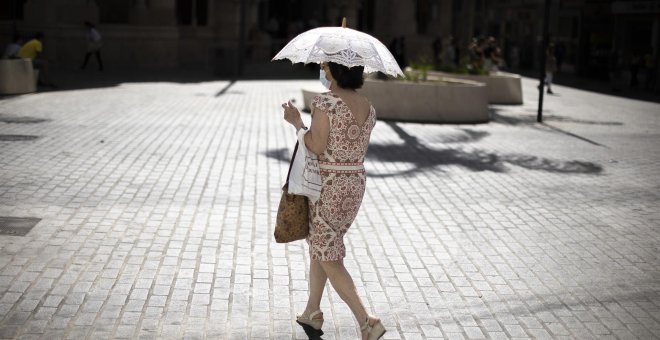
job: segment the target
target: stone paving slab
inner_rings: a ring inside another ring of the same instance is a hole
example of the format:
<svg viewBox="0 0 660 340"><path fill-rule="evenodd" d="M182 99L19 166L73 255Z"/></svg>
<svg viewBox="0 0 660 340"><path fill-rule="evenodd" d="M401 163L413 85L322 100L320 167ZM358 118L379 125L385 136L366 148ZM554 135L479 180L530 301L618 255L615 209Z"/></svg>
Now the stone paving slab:
<svg viewBox="0 0 660 340"><path fill-rule="evenodd" d="M271 236L282 183L296 136L281 118L279 103L291 98L301 102L300 88L315 83L308 81L212 81L195 83L156 82L122 83L112 86L0 98L0 135L39 136L32 140L0 141L0 216L42 218L25 237L0 236L0 339L306 339L304 332L292 320L305 306L307 246L301 242L285 245L275 244ZM510 338L595 339L660 339L660 131L660 105L555 86L558 95L546 97L546 124L535 123L536 99L534 80L524 79L525 106L493 106L493 123L482 125L432 125L378 121L366 164L369 180L362 210L347 237L348 256L346 262L368 307L383 318L387 339L506 339ZM337 294L329 287L321 305L326 317L324 339L357 339L357 325Z"/></svg>

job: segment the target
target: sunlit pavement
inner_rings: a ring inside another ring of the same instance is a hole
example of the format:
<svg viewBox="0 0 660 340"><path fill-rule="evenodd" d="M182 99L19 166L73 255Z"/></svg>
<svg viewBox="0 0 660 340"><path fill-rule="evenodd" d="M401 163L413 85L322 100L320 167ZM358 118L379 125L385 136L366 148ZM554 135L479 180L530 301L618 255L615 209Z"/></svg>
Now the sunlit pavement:
<svg viewBox="0 0 660 340"><path fill-rule="evenodd" d="M283 246L272 239L276 209L295 138L293 129L282 121L280 103L292 98L301 104L300 88L318 81L214 81L206 82L120 82L103 87L49 92L0 99L0 216L41 218L26 236L0 235L0 338L278 339L307 338L293 317L303 310L307 294L306 274L307 246L302 241ZM373 133L367 164L367 191L359 216L346 238L348 254L346 263L368 308L384 320L387 339L499 338L648 339L660 336L660 105L554 86L557 95L546 97L545 124L536 123L536 82L524 79L525 106L493 106L493 122L481 125L430 125L379 121ZM329 285L321 305L325 314L324 339L357 339L359 329L349 310Z"/></svg>

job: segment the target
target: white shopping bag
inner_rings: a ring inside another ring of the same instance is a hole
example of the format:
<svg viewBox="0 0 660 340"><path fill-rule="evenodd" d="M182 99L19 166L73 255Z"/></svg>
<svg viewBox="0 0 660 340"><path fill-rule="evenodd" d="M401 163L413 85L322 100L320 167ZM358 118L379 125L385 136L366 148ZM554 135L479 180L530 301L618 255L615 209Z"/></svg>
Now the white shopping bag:
<svg viewBox="0 0 660 340"><path fill-rule="evenodd" d="M320 196L322 186L318 157L316 154L307 149L305 145L304 138L305 130L301 129L298 134L298 146L291 169L289 177L289 182L288 193L307 196L314 204Z"/></svg>

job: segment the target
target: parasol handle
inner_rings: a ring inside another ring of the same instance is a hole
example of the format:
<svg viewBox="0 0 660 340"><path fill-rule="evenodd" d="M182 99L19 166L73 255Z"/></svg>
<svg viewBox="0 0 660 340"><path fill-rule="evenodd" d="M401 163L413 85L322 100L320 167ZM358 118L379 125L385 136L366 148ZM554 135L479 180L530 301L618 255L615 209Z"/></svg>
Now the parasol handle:
<svg viewBox="0 0 660 340"><path fill-rule="evenodd" d="M347 21L346 17L343 17L342 22L342 28L346 28L347 22Z"/></svg>

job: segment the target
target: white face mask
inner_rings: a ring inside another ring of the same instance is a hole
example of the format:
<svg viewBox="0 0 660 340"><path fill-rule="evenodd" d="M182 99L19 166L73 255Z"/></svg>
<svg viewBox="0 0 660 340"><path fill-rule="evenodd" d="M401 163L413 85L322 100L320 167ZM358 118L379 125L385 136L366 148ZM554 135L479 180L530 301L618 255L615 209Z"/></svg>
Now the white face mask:
<svg viewBox="0 0 660 340"><path fill-rule="evenodd" d="M330 81L326 78L325 73L323 69L320 69L320 72L319 79L323 86L329 90L331 85L331 81Z"/></svg>

